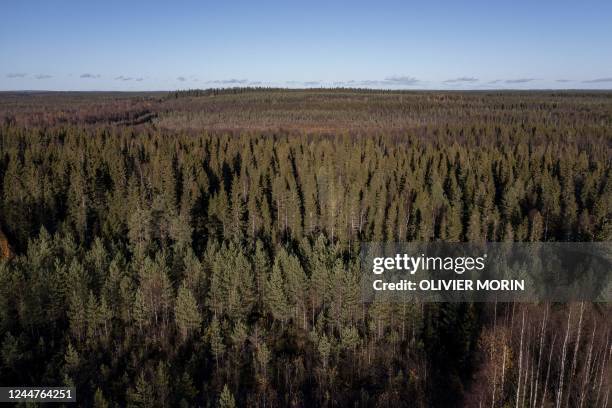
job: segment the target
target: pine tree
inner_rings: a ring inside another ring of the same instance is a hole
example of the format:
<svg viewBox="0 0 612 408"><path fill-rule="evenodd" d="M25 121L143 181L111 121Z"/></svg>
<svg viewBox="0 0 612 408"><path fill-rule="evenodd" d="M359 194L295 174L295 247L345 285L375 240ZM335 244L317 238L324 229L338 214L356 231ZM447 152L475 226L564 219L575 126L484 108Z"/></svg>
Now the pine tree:
<svg viewBox="0 0 612 408"><path fill-rule="evenodd" d="M77 163L71 172L70 179L70 185L68 195L68 206L72 222L76 232L82 243L87 238L89 209L90 205L89 200L88 181L81 163Z"/></svg>
<svg viewBox="0 0 612 408"><path fill-rule="evenodd" d="M445 241L450 242L460 242L462 238L463 225L462 224L462 209L460 204L448 206L447 211L445 217L446 222L445 229Z"/></svg>
<svg viewBox="0 0 612 408"><path fill-rule="evenodd" d="M87 338L89 343L92 343L99 335L99 328L103 323L102 319L101 321L100 308L98 302L94 294L90 291L85 311L87 330Z"/></svg>
<svg viewBox="0 0 612 408"><path fill-rule="evenodd" d="M355 326L346 326L341 329L340 334L340 344L342 349L353 352L357 346L359 342L360 338L359 339L359 334Z"/></svg>
<svg viewBox="0 0 612 408"><path fill-rule="evenodd" d="M141 289L137 289L134 298L132 310L132 317L134 321L140 332L148 326L150 317L150 311L148 307L142 291Z"/></svg>
<svg viewBox="0 0 612 408"><path fill-rule="evenodd" d="M184 341L188 338L190 334L196 331L201 326L202 319L197 303L192 293L187 287L184 282L179 289L174 307L174 315L180 337Z"/></svg>
<svg viewBox="0 0 612 408"><path fill-rule="evenodd" d="M134 209L128 221L128 235L132 248L134 254L137 259L140 259L144 257L150 245L152 237L152 216L149 209L139 207Z"/></svg>
<svg viewBox="0 0 612 408"><path fill-rule="evenodd" d="M466 236L468 242L481 242L483 239L482 229L481 224L480 215L477 209L473 209L470 215L468 223L468 227L467 231Z"/></svg>
<svg viewBox="0 0 612 408"><path fill-rule="evenodd" d="M94 397L94 402L93 404L94 408L109 408L109 404L105 398L100 388L98 387L95 392Z"/></svg>
<svg viewBox="0 0 612 408"><path fill-rule="evenodd" d="M269 279L266 283L266 287L264 295L264 304L266 308L273 317L274 319L279 320L284 323L290 317L290 310L288 298L284 290L285 285L280 266L276 262L272 269L272 273Z"/></svg>
<svg viewBox="0 0 612 408"><path fill-rule="evenodd" d="M331 294L331 280L329 277L329 259L333 257L328 247L328 243L323 235L319 235L312 251L309 257L310 263L310 282L309 293L311 312L311 321L314 326L314 317L318 309L324 306Z"/></svg>
<svg viewBox="0 0 612 408"><path fill-rule="evenodd" d="M294 311L294 319L299 322L300 318L305 329L306 321L306 290L308 286L306 274L300 264L298 258L287 253L285 249L281 248L276 258L274 267L282 270L285 284L284 289L288 303ZM300 310L302 316L299 316Z"/></svg>
<svg viewBox="0 0 612 408"><path fill-rule="evenodd" d="M155 401L156 404L163 407L167 406L169 390L169 379L166 366L166 363L160 361L157 366L154 379L153 386Z"/></svg>
<svg viewBox="0 0 612 408"><path fill-rule="evenodd" d="M65 375L72 379L77 375L81 363L81 359L79 354L72 344L73 343L68 343L64 357L64 369ZM75 380L72 380L73 385Z"/></svg>
<svg viewBox="0 0 612 408"><path fill-rule="evenodd" d="M232 181L231 190L231 233L232 239L236 242L240 242L244 236L245 216L245 209L244 196L242 192L242 184L239 176L236 175Z"/></svg>
<svg viewBox="0 0 612 408"><path fill-rule="evenodd" d="M217 367L219 365L219 361L222 357L225 351L225 346L221 332L221 328L218 320L215 315L208 329L207 337L211 348L211 351L215 359Z"/></svg>
<svg viewBox="0 0 612 408"><path fill-rule="evenodd" d="M85 335L86 325L87 324L85 304L83 300L80 295L76 292L72 292L69 305L68 316L70 324L70 328L73 335L79 342L83 339Z"/></svg>
<svg viewBox="0 0 612 408"><path fill-rule="evenodd" d="M326 368L329 362L331 351L331 347L332 347L330 342L324 333L319 339L317 349L319 353L323 367Z"/></svg>
<svg viewBox="0 0 612 408"><path fill-rule="evenodd" d="M144 375L144 372L140 372L137 378L133 389L129 389L127 397L128 403L128 407L151 407L154 405L154 401L153 390L151 386L147 381Z"/></svg>
<svg viewBox="0 0 612 408"><path fill-rule="evenodd" d="M534 242L538 242L541 240L543 231L543 220L541 215L538 210L534 210L529 214L530 220L529 237L529 241Z"/></svg>
<svg viewBox="0 0 612 408"><path fill-rule="evenodd" d="M269 259L264 247L263 243L258 239L255 245L255 252L254 256L253 263L255 274L255 290L257 302L259 303L259 309L263 308L261 304L265 288L265 284L267 277L269 273Z"/></svg>
<svg viewBox="0 0 612 408"><path fill-rule="evenodd" d="M234 398L226 384L225 386L224 384L223 390L219 397L219 400L217 406L219 408L235 408L236 404Z"/></svg>

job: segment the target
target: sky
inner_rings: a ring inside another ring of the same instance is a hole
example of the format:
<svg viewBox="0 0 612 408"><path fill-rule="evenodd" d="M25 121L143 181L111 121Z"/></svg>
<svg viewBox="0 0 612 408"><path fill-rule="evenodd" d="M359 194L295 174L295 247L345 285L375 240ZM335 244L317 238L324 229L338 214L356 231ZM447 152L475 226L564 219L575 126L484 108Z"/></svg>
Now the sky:
<svg viewBox="0 0 612 408"><path fill-rule="evenodd" d="M190 1L90 0L5 0L0 12L0 90L165 90L241 86L320 87L338 86L395 89L612 89L612 1L519 0L455 1L423 0L419 1L249 0Z"/></svg>

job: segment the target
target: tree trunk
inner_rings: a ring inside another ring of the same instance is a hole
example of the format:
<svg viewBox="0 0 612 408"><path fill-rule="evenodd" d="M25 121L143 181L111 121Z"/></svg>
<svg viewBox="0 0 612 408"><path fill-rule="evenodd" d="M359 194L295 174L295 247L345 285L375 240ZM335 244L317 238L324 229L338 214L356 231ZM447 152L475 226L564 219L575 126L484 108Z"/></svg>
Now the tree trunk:
<svg viewBox="0 0 612 408"><path fill-rule="evenodd" d="M563 391L564 382L565 366L566 352L567 348L567 344L569 337L570 326L571 312L571 305L568 311L568 319L566 333L564 341L562 350L561 363L561 369L559 379L559 386L557 396L556 404L556 408L560 408L561 406Z"/></svg>
<svg viewBox="0 0 612 408"><path fill-rule="evenodd" d="M568 382L568 391L567 395L566 406L569 406L569 402L571 394L572 394L571 390L573 378L575 374L576 365L578 352L579 348L581 334L582 322L584 306L583 300L580 304L580 313L577 331L576 340L574 348L574 352Z"/></svg>
<svg viewBox="0 0 612 408"><path fill-rule="evenodd" d="M555 334L552 341L550 348L548 364L546 377L545 380L542 399L541 408L544 408L544 403L545 405L547 391L550 372L551 366L552 356L556 339L556 334Z"/></svg>
<svg viewBox="0 0 612 408"><path fill-rule="evenodd" d="M521 380L522 370L523 348L524 325L525 323L525 312L523 308L522 319L521 331L520 340L519 357L518 374L518 378L516 396L516 408L520 407L519 406L520 396Z"/></svg>
<svg viewBox="0 0 612 408"><path fill-rule="evenodd" d="M582 408L585 399L586 389L587 384L589 381L591 365L592 354L594 342L595 335L596 325L594 324L592 336L592 340L588 350L587 360L583 376L582 386L581 388L579 404L579 408Z"/></svg>
<svg viewBox="0 0 612 408"><path fill-rule="evenodd" d="M539 378L541 363L542 352L544 339L544 334L546 326L547 321L548 307L548 303L544 313L540 334L540 339L537 365L535 383L534 390L534 394L532 406L535 408L537 401Z"/></svg>

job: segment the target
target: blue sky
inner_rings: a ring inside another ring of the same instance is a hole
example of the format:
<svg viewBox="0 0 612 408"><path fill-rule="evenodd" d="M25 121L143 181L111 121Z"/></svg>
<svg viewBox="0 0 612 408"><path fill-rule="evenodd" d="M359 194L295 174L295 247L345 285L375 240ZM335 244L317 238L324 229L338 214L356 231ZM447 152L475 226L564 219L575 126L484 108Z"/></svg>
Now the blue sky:
<svg viewBox="0 0 612 408"><path fill-rule="evenodd" d="M517 0L497 1L320 1L182 1L8 0L2 5L0 31L0 90L46 89L51 90L159 90L253 85L298 87L347 86L408 89L559 88L612 89L612 1Z"/></svg>

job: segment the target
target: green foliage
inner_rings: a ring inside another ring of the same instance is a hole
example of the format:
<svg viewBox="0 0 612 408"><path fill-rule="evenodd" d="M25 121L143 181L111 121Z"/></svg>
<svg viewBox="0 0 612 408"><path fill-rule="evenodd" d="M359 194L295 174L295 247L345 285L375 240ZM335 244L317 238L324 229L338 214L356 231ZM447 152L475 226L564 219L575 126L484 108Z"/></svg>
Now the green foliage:
<svg viewBox="0 0 612 408"><path fill-rule="evenodd" d="M174 314L179 333L182 339L184 340L188 338L190 334L197 330L201 326L202 318L200 312L199 312L197 303L191 291L183 284L178 291L174 309Z"/></svg>
<svg viewBox="0 0 612 408"><path fill-rule="evenodd" d="M221 392L217 406L219 408L235 408L236 404L233 396L229 390L226 383L223 388L223 391Z"/></svg>
<svg viewBox="0 0 612 408"><path fill-rule="evenodd" d="M474 365L484 359L477 352L483 329L493 314L473 305L361 303L359 243L370 241L609 241L612 237L612 192L610 152L612 107L609 93L426 93L337 90L236 90L183 91L135 98L122 95L21 97L0 105L0 116L12 116L0 128L0 226L16 256L0 260L0 384L76 384L80 403L87 406L355 406L393 405L442 406L467 399L477 381ZM507 368L506 398L515 372ZM513 320L509 308L496 322Z"/></svg>

